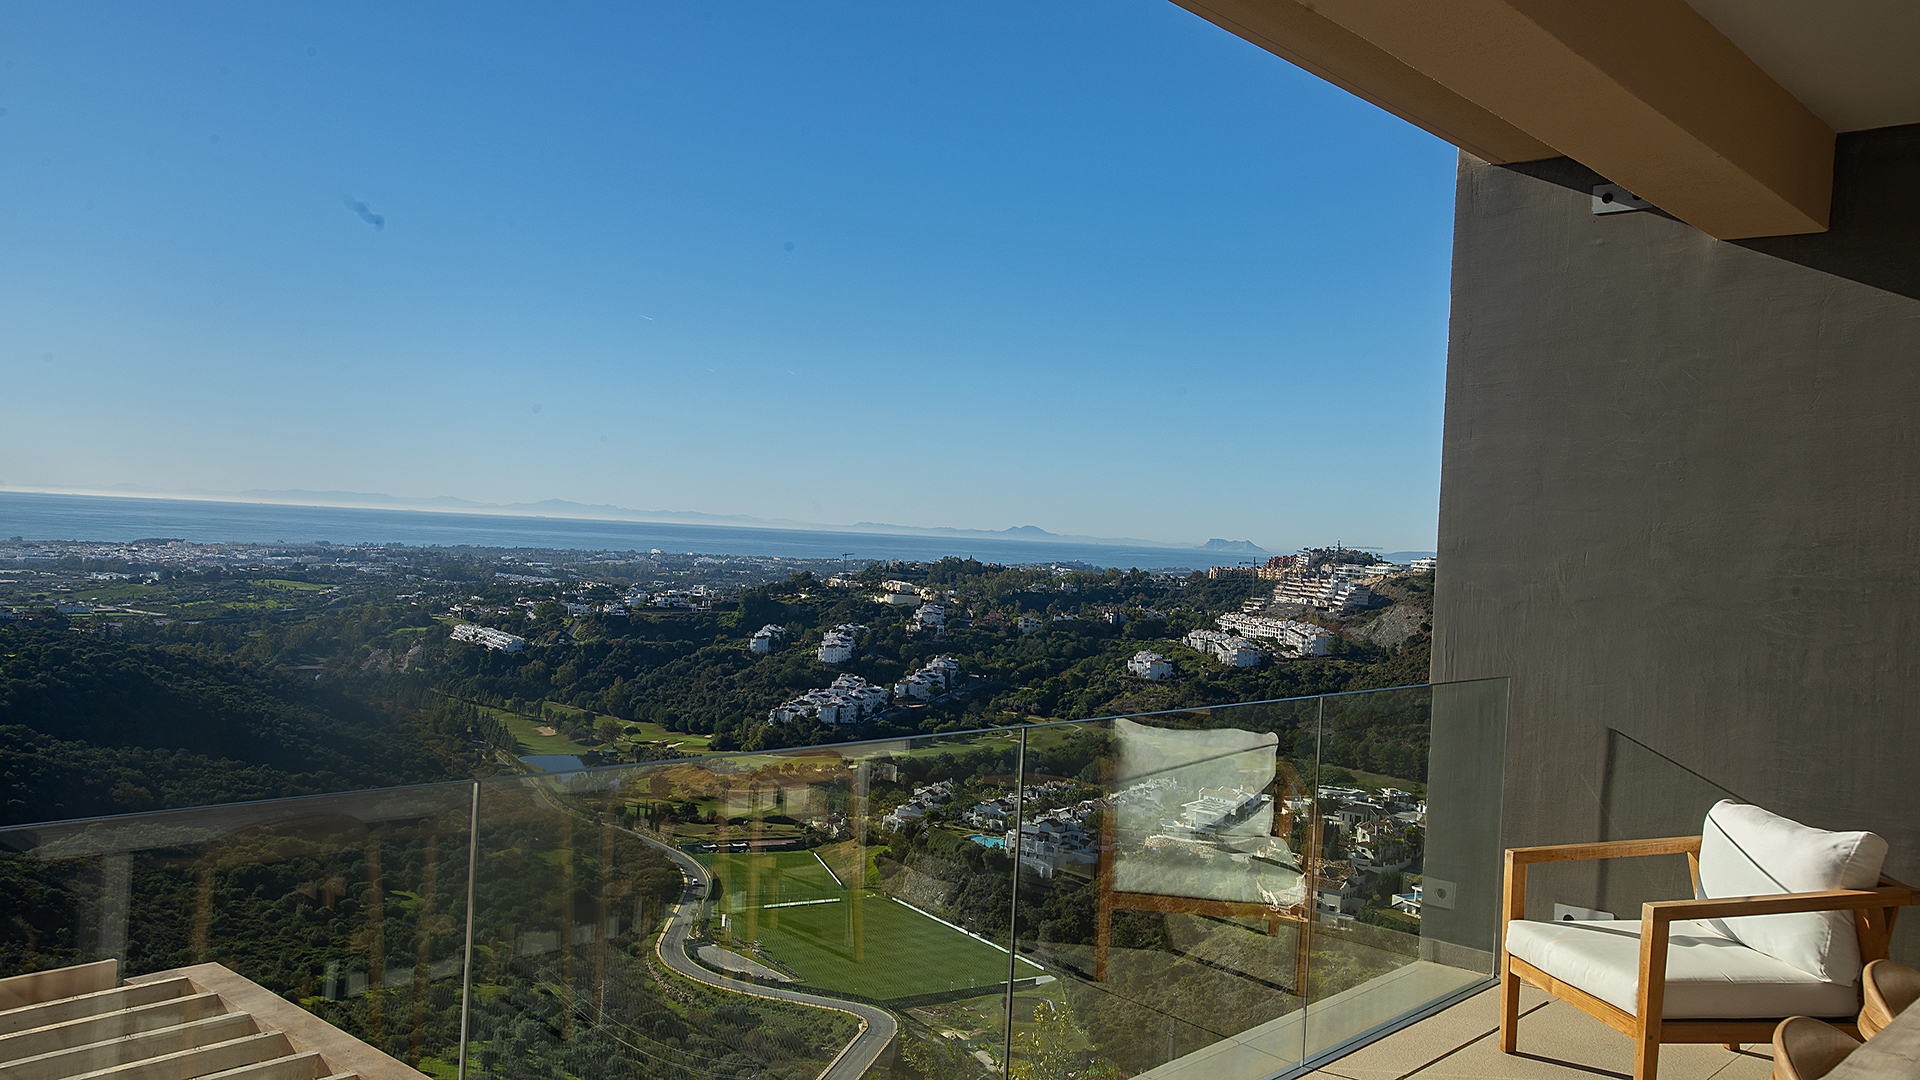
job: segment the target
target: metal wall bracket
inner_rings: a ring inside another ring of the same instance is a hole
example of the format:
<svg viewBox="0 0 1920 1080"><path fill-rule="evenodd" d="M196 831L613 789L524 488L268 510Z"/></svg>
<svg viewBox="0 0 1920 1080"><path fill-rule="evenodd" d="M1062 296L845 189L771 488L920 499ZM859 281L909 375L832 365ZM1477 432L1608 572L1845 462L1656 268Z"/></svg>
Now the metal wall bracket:
<svg viewBox="0 0 1920 1080"><path fill-rule="evenodd" d="M1596 215L1651 209L1653 204L1636 196L1619 185L1609 183L1597 185L1592 189L1592 213Z"/></svg>

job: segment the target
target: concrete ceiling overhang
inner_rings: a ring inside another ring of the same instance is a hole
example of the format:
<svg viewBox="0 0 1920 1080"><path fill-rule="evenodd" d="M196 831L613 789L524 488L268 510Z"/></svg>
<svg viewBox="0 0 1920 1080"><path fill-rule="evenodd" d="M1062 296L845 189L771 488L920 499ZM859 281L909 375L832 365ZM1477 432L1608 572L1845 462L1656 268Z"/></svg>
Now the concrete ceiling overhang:
<svg viewBox="0 0 1920 1080"><path fill-rule="evenodd" d="M1860 121L1920 122L1920 89L1908 71L1913 52L1885 42L1920 42L1920 4L1840 0L1832 7L1771 0L1695 0L1620 0L1604 5L1551 0L1174 0L1181 6L1491 162L1570 156L1664 210L1722 240L1825 231L1831 199L1835 128ZM1819 114L1779 80L1820 105Z"/></svg>

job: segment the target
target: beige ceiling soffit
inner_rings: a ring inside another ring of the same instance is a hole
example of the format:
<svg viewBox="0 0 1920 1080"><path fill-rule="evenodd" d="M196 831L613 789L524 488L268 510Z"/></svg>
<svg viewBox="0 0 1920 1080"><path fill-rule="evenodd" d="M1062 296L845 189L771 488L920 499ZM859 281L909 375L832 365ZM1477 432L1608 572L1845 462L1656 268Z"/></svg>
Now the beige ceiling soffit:
<svg viewBox="0 0 1920 1080"><path fill-rule="evenodd" d="M1560 156L1558 151L1397 59L1385 51L1293 0L1172 0L1184 8L1331 83L1438 136L1493 164Z"/></svg>
<svg viewBox="0 0 1920 1080"><path fill-rule="evenodd" d="M1312 10L1445 87L1712 236L1728 239L1825 231L1831 203L1834 133L1682 0L1613 0L1605 5L1559 0L1313 0ZM1269 0L1260 7L1305 7L1294 0Z"/></svg>

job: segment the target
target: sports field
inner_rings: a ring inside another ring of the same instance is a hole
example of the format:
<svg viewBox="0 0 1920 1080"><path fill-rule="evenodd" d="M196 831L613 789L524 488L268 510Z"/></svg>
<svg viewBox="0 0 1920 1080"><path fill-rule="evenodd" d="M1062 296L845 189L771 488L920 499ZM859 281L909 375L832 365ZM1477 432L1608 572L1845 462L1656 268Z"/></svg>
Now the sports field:
<svg viewBox="0 0 1920 1080"><path fill-rule="evenodd" d="M697 857L716 875L719 885L712 891L720 910L732 914L775 904L797 901L843 898L843 890L824 866L810 851L783 851L757 854L739 853L703 854Z"/></svg>
<svg viewBox="0 0 1920 1080"><path fill-rule="evenodd" d="M736 938L759 941L765 954L794 972L807 985L885 1000L1003 983L1007 975L1007 953L875 891L851 892L840 889L810 851L765 854L727 854L701 856L718 878L715 894ZM1017 964L1019 979L1041 975L1041 969L1024 959Z"/></svg>

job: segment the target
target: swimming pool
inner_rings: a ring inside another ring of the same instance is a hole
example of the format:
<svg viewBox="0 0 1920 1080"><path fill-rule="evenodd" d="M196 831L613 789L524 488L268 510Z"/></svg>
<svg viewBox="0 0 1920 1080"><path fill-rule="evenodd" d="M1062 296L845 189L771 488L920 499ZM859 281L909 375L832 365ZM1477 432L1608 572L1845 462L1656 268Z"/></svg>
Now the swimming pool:
<svg viewBox="0 0 1920 1080"><path fill-rule="evenodd" d="M969 840L990 848L1004 848L1006 839L1002 836L987 836L980 834L975 834L968 837Z"/></svg>

